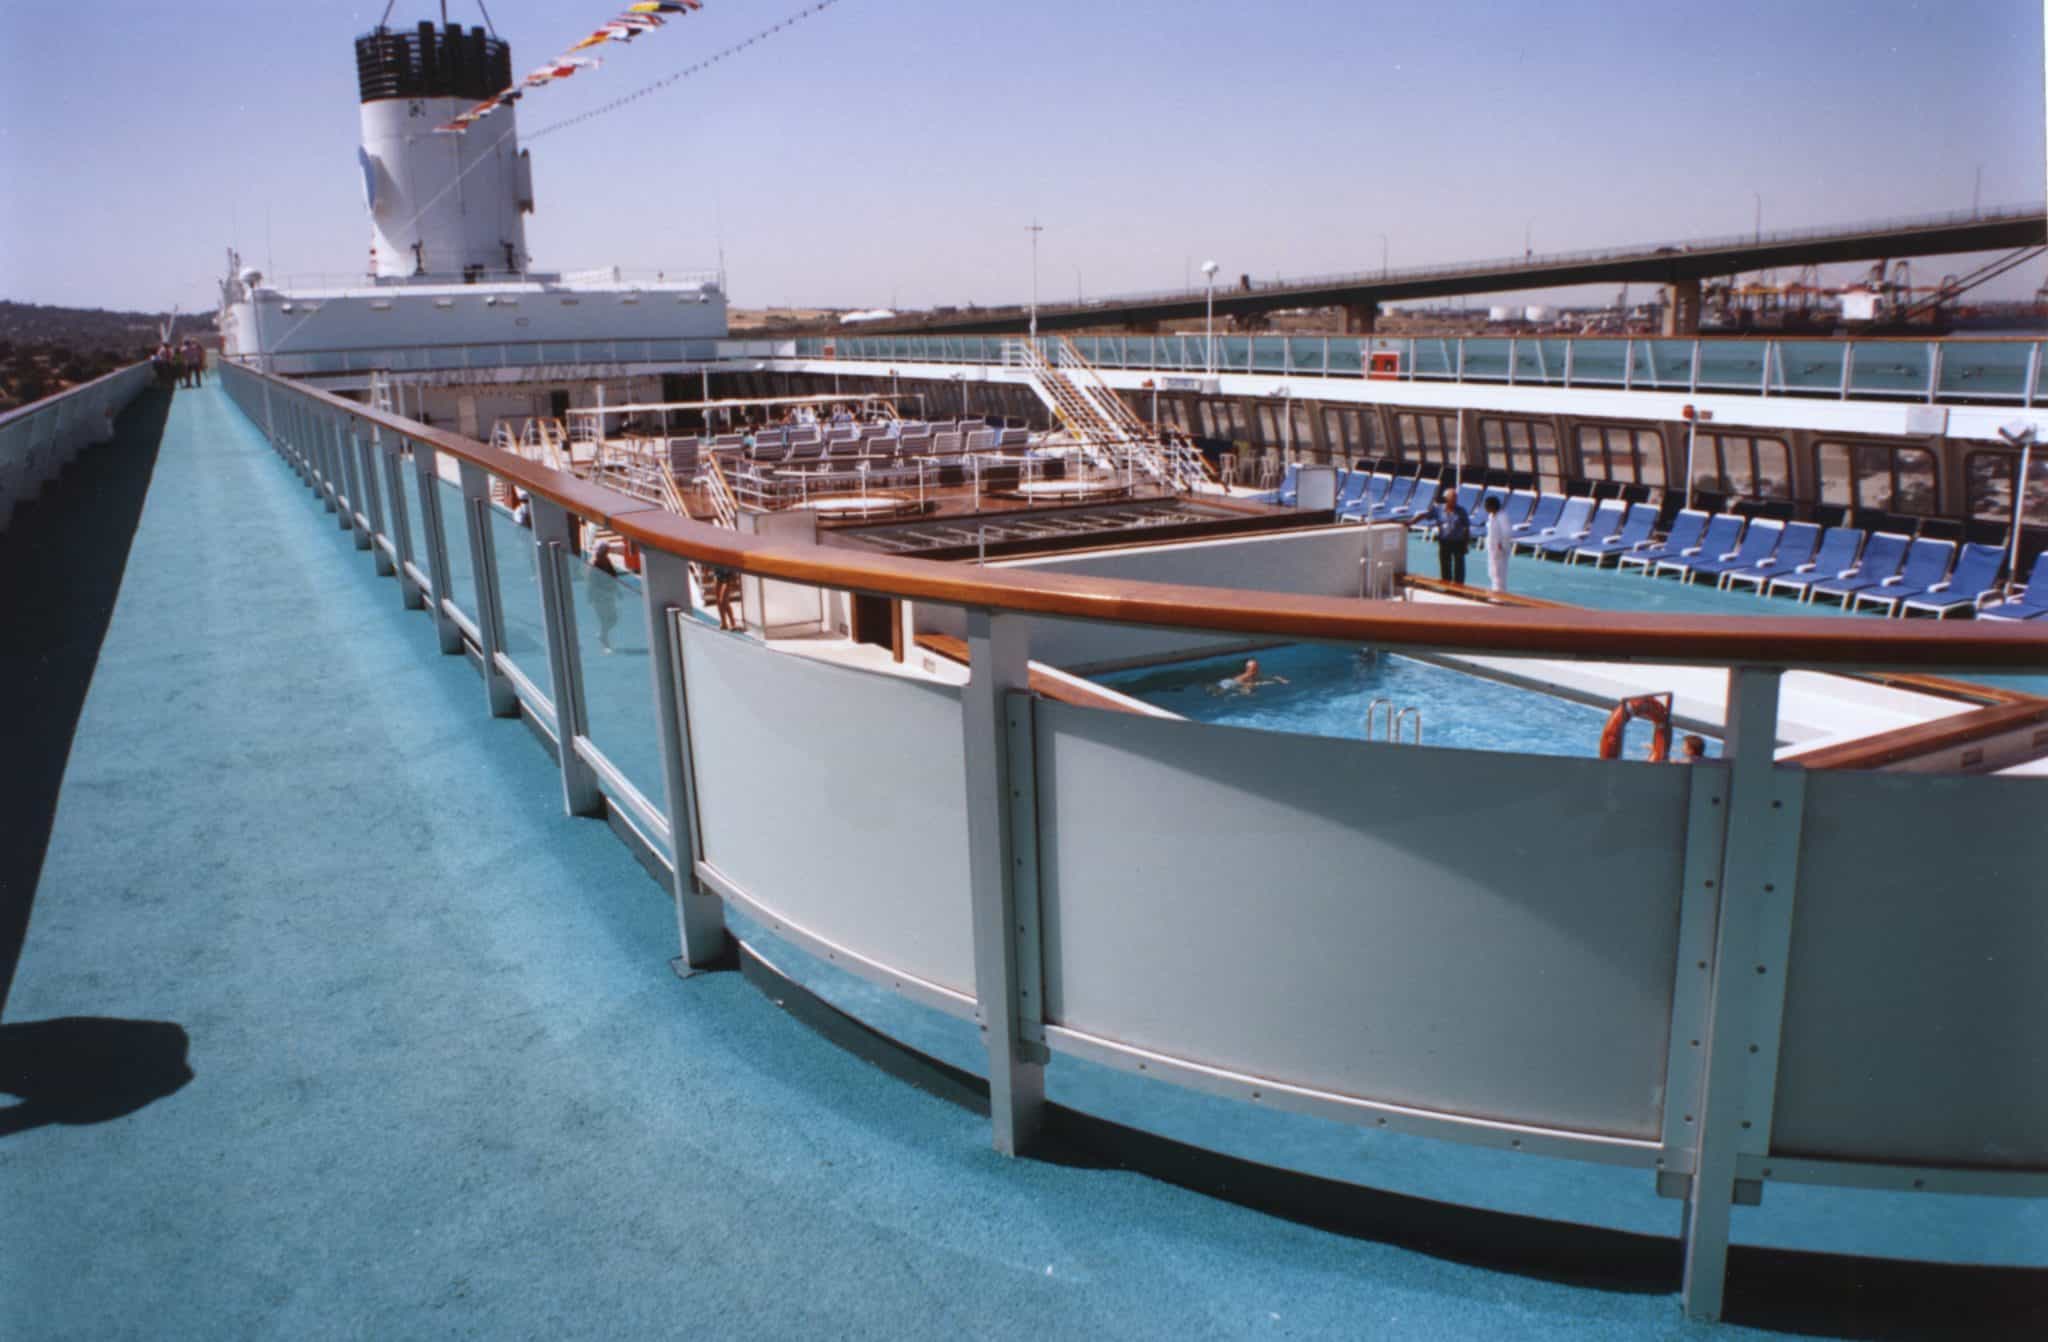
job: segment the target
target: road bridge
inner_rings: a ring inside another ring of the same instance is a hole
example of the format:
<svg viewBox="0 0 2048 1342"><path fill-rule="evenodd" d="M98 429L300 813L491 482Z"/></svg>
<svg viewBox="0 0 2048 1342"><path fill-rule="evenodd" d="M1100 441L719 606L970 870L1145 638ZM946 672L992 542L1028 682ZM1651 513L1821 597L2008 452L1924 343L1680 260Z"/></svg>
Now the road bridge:
<svg viewBox="0 0 2048 1342"><path fill-rule="evenodd" d="M2038 205L1795 231L1676 241L1562 254L1534 255L1263 282L1250 278L1215 288L1214 309L1218 317L1244 319L1286 309L1337 307L1346 310L1348 332L1370 333L1380 306L1393 301L1607 283L1653 283L1672 287L1670 334L1696 332L1702 279L1773 268L2026 248L2048 243L2048 215ZM1073 304L1040 304L1036 324L1043 330L1157 326L1160 322L1203 318L1210 296L1207 289L1199 288L1110 297ZM1016 305L904 316L895 320L861 324L860 332L1014 333L1026 327L1028 307Z"/></svg>

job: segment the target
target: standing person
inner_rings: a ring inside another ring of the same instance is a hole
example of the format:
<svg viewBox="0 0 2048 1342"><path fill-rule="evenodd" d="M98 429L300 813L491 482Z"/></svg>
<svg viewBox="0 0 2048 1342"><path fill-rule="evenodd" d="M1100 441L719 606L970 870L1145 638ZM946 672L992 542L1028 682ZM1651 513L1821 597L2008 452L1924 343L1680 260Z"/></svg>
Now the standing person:
<svg viewBox="0 0 2048 1342"><path fill-rule="evenodd" d="M1469 513L1457 501L1453 491L1445 490L1438 495L1435 519L1441 579L1462 586L1466 580L1466 554L1470 547L1472 537Z"/></svg>
<svg viewBox="0 0 2048 1342"><path fill-rule="evenodd" d="M1512 548L1512 529L1497 495L1488 495L1483 503L1486 525L1484 543L1487 560L1490 590L1504 593L1507 589L1507 567Z"/></svg>
<svg viewBox="0 0 2048 1342"><path fill-rule="evenodd" d="M205 347L195 337L191 346L191 352L193 375L193 386L198 387L203 385L203 375L207 362Z"/></svg>
<svg viewBox="0 0 2048 1342"><path fill-rule="evenodd" d="M610 542L603 542L596 549L586 579L586 592L598 622L601 650L605 655L614 652L610 639L618 617L617 570L612 561Z"/></svg>

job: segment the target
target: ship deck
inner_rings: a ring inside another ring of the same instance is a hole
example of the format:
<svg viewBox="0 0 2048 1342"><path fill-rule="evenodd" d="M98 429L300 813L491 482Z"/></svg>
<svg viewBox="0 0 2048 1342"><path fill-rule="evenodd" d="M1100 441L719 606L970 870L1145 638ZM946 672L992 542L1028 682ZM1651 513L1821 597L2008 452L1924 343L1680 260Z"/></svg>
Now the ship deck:
<svg viewBox="0 0 2048 1342"><path fill-rule="evenodd" d="M1561 1276L1551 1259L1517 1252L1512 1220L1351 1189L1341 1216L1301 1203L1279 1216L1125 1171L1100 1153L1008 1161L988 1150L983 1118L843 1051L731 972L674 978L675 918L664 895L601 823L565 818L554 764L517 723L488 721L475 675L360 557L213 385L130 407L115 445L92 450L5 538L29 655L0 658L31 758L9 783L56 799L39 881L31 843L4 870L12 908L34 907L5 1009L6 1088L33 1092L0 1117L0 1198L15 1232L0 1262L0 1295L25 1336L633 1335L889 1336L1706 1337L1679 1314L1676 1245L1633 1235L1604 1270ZM2038 1276L1804 1255L1793 1246L1747 1250L1730 1318L1799 1332L1966 1331L2037 1302ZM2041 1240L2038 1208L1791 1189L1816 1240L1853 1213L1880 1252L1892 1221L1938 1236L1964 1261ZM1530 1201L1575 1218L1617 1197L1609 1172L1517 1156L1457 1177L1439 1164L1469 1159L1343 1131L1344 1149L1422 1186L1432 1175L1524 1183ZM37 1031L75 1018L61 1076L17 1070ZM1644 1230L1668 1236L1679 1213L1636 1180ZM1274 1115L1283 1149L1324 1140L1309 1121ZM1518 1233L1529 1245L1582 1233L1534 1221ZM1191 1096L1177 1126L1198 1137L1210 1111ZM115 503L141 500L130 550ZM176 1036L188 1039L190 1080L176 1085Z"/></svg>

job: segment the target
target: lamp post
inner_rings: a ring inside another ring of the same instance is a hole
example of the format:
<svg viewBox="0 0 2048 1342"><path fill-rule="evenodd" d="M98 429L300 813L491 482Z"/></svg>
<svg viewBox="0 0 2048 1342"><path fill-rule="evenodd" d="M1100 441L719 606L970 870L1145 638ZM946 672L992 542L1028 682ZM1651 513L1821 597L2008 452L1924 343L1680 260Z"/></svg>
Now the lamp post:
<svg viewBox="0 0 2048 1342"><path fill-rule="evenodd" d="M1213 328L1213 310L1214 278L1219 268L1215 260L1206 260L1200 269L1205 276L1207 293L1205 323L1205 372L1212 377L1215 372L1215 354Z"/></svg>
<svg viewBox="0 0 2048 1342"><path fill-rule="evenodd" d="M1389 270L1388 264L1389 248L1388 234L1380 233L1379 237L1382 244L1382 279L1388 278Z"/></svg>
<svg viewBox="0 0 2048 1342"><path fill-rule="evenodd" d="M2014 420L1998 429L2000 436L2009 444L2020 448L2021 454L2014 482L2009 537L2009 581L2019 581L2021 528L2033 447L2036 436L2034 426L2025 420Z"/></svg>
<svg viewBox="0 0 2048 1342"><path fill-rule="evenodd" d="M1753 245L1759 245L1761 240L1761 195L1757 192L1752 192L1755 204L1753 227Z"/></svg>
<svg viewBox="0 0 2048 1342"><path fill-rule="evenodd" d="M1030 338L1035 342L1038 333L1037 318L1038 296L1038 235L1043 232L1043 227L1034 219L1033 223L1028 226L1026 231L1031 235L1032 261L1032 283L1029 328Z"/></svg>

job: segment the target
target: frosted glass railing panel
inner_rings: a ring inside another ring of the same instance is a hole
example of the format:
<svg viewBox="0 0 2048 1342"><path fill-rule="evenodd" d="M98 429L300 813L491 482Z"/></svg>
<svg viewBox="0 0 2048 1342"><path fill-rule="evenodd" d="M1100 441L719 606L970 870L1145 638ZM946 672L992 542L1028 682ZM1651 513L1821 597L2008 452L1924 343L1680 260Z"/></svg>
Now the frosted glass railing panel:
<svg viewBox="0 0 2048 1342"><path fill-rule="evenodd" d="M1324 370L1325 342L1321 337L1296 337L1288 340L1288 358L1293 371L1314 373Z"/></svg>
<svg viewBox="0 0 2048 1342"><path fill-rule="evenodd" d="M1898 393L1924 395L1928 386L1929 366L1929 347L1922 341L1858 341L1853 343L1852 391Z"/></svg>
<svg viewBox="0 0 2048 1342"><path fill-rule="evenodd" d="M1362 353L1363 343L1357 339L1343 338L1331 338L1328 342L1328 372L1334 375L1359 375L1363 370ZM1406 354L1404 349L1400 352L1405 363Z"/></svg>
<svg viewBox="0 0 2048 1342"><path fill-rule="evenodd" d="M1517 381L1546 382L1562 382L1566 343L1563 339L1525 338L1516 342L1515 376Z"/></svg>
<svg viewBox="0 0 2048 1342"><path fill-rule="evenodd" d="M971 996L974 976L960 691L949 686L855 670L769 650L753 639L682 621L684 677L704 860L753 903L803 930L900 973Z"/></svg>
<svg viewBox="0 0 2048 1342"><path fill-rule="evenodd" d="M1820 341L1787 341L1775 345L1775 357L1773 387L1784 391L1840 394L1845 347L1837 343Z"/></svg>
<svg viewBox="0 0 2048 1342"><path fill-rule="evenodd" d="M1944 345L1940 381L1940 393L1946 396L2019 400L2025 395L2031 345L2020 343L1958 343Z"/></svg>
<svg viewBox="0 0 2048 1342"><path fill-rule="evenodd" d="M644 593L637 575L603 572L579 555L571 554L565 558L567 582L572 601L589 739L643 798L658 808L665 802L665 786L653 698Z"/></svg>
<svg viewBox="0 0 2048 1342"><path fill-rule="evenodd" d="M1470 379L1506 381L1508 375L1510 355L1510 342L1505 339L1477 338L1463 341L1463 377ZM1458 350L1453 342L1446 355L1455 371Z"/></svg>
<svg viewBox="0 0 2048 1342"><path fill-rule="evenodd" d="M1573 383L1606 384L1621 385L1626 380L1629 341L1620 339L1580 339L1573 342L1571 375Z"/></svg>
<svg viewBox="0 0 2048 1342"><path fill-rule="evenodd" d="M500 612L504 638L501 649L530 683L552 702L552 691L540 597L538 559L532 532L494 505L488 509L491 541L498 579Z"/></svg>
<svg viewBox="0 0 2048 1342"><path fill-rule="evenodd" d="M448 565L450 590L444 594L473 624L476 619L476 590L474 580L474 564L470 547L467 508L461 490L445 479L439 479L438 484Z"/></svg>
<svg viewBox="0 0 2048 1342"><path fill-rule="evenodd" d="M1246 372L1249 366L1250 342L1246 337L1218 335L1215 340L1218 372Z"/></svg>
<svg viewBox="0 0 2048 1342"><path fill-rule="evenodd" d="M2048 870L2048 829L2041 821L2041 785L2037 780L1814 770L1807 775L1772 1139L1774 1153L1913 1164L2048 1168L2048 1012L2042 1011L2038 955L2000 950L2040 947L2042 873ZM1934 842L1934 836L1980 836L1978 841Z"/></svg>
<svg viewBox="0 0 2048 1342"><path fill-rule="evenodd" d="M1048 1023L1181 1060L1338 1095L1562 1129L1652 1140L1659 1135L1691 774L1664 766L1366 744L1118 714L1035 703L1041 900Z"/></svg>
<svg viewBox="0 0 2048 1342"><path fill-rule="evenodd" d="M1282 371L1286 368L1287 342L1286 337L1263 336L1251 338L1252 368L1258 371Z"/></svg>
<svg viewBox="0 0 2048 1342"><path fill-rule="evenodd" d="M1763 385L1765 341L1710 340L1700 342L1698 385L1703 388L1723 388L1746 391L1758 391ZM1660 374L1658 385L1675 385L1661 376L1664 360L1682 364L1691 357L1692 342L1673 340L1654 342L1659 346Z"/></svg>

